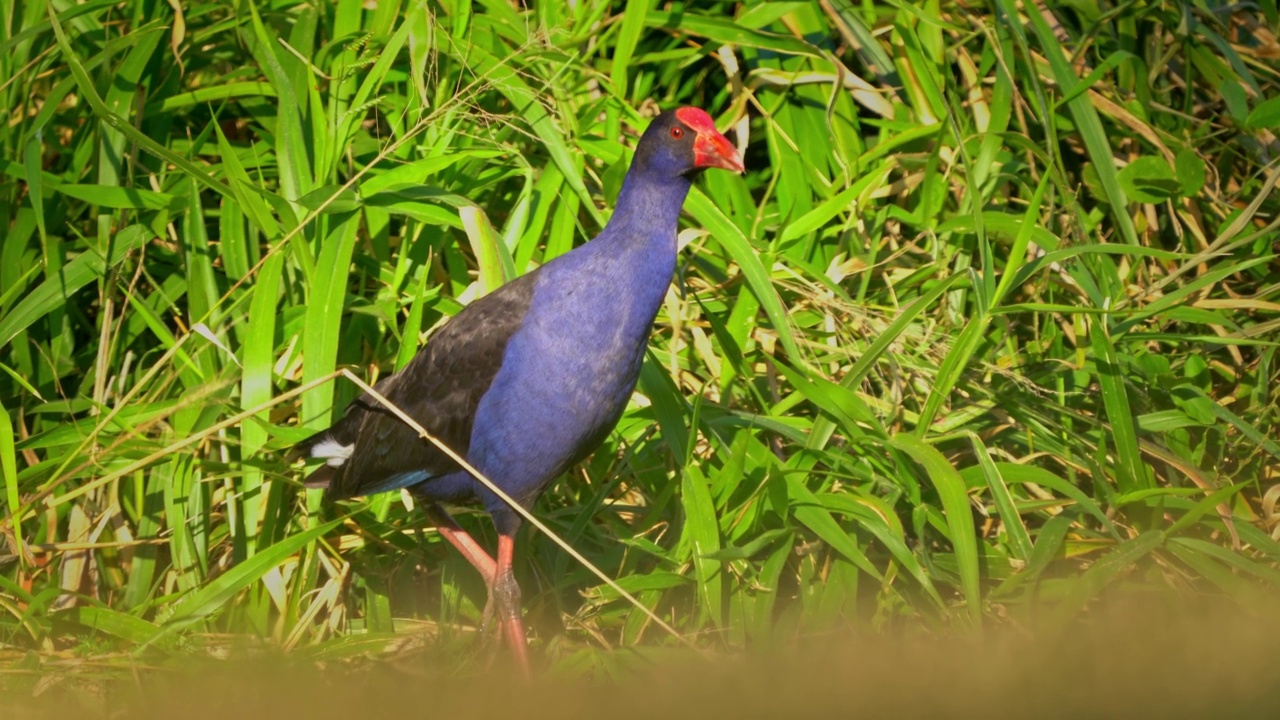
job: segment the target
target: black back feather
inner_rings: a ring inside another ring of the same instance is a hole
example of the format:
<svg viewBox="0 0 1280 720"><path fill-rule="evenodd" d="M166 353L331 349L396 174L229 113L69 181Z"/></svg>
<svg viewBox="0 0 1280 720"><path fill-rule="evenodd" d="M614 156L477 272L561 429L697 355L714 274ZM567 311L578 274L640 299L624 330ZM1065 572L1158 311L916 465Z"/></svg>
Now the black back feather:
<svg viewBox="0 0 1280 720"><path fill-rule="evenodd" d="M467 306L437 331L404 369L376 384L375 389L461 456L467 454L478 404L499 371L506 345L523 321L530 305L537 269L510 282ZM350 404L339 422L294 446L294 452L309 455L314 446L327 440L355 448L350 458L339 467L324 465L312 472L304 483L309 487L327 487L326 498L334 500L357 496L402 472L425 471L430 478L460 469L447 455L423 438L366 392Z"/></svg>

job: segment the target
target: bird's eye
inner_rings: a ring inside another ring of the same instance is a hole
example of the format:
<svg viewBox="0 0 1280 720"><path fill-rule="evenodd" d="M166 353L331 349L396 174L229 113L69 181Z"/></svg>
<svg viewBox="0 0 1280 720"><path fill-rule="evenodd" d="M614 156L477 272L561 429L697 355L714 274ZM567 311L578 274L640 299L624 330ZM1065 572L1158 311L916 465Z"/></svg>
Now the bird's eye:
<svg viewBox="0 0 1280 720"><path fill-rule="evenodd" d="M678 140L682 138L683 134L683 129L678 127L672 127L670 130L670 136L674 139Z"/></svg>

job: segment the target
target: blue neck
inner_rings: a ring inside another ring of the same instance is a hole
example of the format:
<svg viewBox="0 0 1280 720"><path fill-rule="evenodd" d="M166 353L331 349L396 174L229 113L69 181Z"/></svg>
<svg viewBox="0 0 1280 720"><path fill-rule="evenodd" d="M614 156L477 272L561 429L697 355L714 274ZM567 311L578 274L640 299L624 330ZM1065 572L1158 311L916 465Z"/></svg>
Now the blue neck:
<svg viewBox="0 0 1280 720"><path fill-rule="evenodd" d="M597 241L603 240L615 242L625 247L646 246L651 251L656 249L653 244L670 245L668 253L673 259L675 254L674 238L683 204L691 187L691 181L683 176L657 178L644 169L633 167L624 180L613 216Z"/></svg>

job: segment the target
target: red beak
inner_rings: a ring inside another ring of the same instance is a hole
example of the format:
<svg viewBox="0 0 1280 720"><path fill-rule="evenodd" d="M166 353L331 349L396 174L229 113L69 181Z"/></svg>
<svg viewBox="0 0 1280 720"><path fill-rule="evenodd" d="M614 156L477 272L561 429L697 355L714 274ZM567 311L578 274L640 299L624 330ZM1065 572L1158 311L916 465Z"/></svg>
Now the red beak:
<svg viewBox="0 0 1280 720"><path fill-rule="evenodd" d="M737 150L726 137L716 130L699 132L694 143L695 166L701 168L720 168L732 171L736 173L743 173L745 169L743 162Z"/></svg>
<svg viewBox="0 0 1280 720"><path fill-rule="evenodd" d="M735 147L717 130L711 117L703 110L691 107L683 107L674 111L677 118L696 133L694 145L694 163L696 168L722 168L738 173L746 171L741 158Z"/></svg>

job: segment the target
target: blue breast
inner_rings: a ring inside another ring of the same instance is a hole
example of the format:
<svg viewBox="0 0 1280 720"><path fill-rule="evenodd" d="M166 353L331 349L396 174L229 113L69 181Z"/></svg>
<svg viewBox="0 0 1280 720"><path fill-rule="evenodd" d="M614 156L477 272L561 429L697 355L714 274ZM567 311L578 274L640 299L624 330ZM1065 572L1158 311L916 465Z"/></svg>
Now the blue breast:
<svg viewBox="0 0 1280 720"><path fill-rule="evenodd" d="M547 264L541 271L526 318L505 349L502 366L478 407L468 460L522 503L532 502L551 480L595 449L615 425L635 387L652 324L670 284L676 261L677 218L690 185L686 181L657 185L628 176L612 219L598 238ZM500 525L507 512L503 503L476 483L475 491Z"/></svg>

